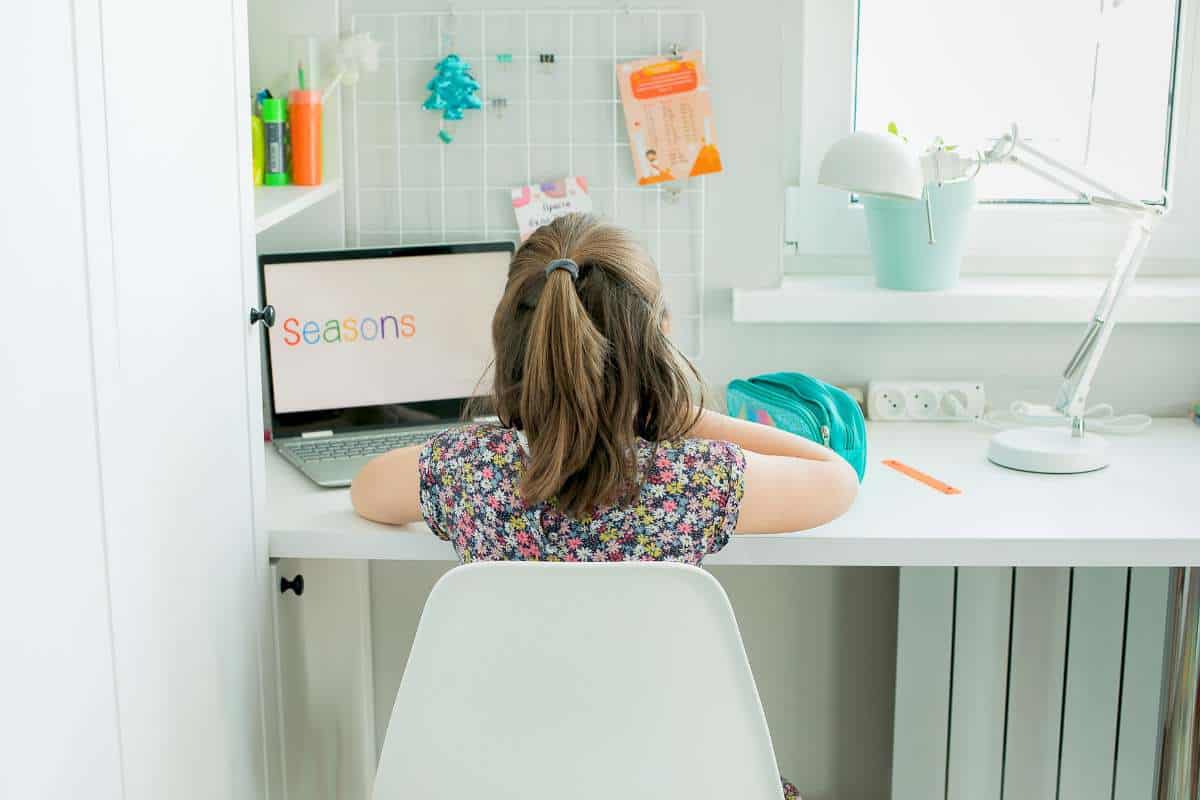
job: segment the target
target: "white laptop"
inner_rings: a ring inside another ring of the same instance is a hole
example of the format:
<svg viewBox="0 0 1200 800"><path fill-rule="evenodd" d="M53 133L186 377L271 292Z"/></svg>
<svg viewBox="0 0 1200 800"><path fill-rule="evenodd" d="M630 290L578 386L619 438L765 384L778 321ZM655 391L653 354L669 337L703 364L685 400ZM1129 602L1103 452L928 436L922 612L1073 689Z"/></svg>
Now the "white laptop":
<svg viewBox="0 0 1200 800"><path fill-rule="evenodd" d="M420 443L450 426L462 423L469 398L490 391L492 359L491 320L504 288L514 243L498 242L260 255L259 264L262 298L275 309L275 323L267 331L270 418L273 443L283 457L320 486L347 486L369 458L397 447Z"/></svg>

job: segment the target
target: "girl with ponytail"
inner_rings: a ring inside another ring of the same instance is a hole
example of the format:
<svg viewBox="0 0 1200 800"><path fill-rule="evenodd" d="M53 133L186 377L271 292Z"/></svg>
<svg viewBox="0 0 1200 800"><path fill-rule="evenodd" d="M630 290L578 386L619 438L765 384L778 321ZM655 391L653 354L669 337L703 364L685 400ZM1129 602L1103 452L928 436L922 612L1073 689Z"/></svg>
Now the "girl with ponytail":
<svg viewBox="0 0 1200 800"><path fill-rule="evenodd" d="M626 560L675 560L696 564L728 543L731 534L797 531L826 523L847 510L859 486L853 469L833 451L781 430L730 418L698 406L699 373L671 344L660 278L652 261L629 234L592 216L577 214L557 219L536 231L515 253L492 326L495 360L492 399L499 424L472 424L448 430L421 446L393 451L370 462L352 484L352 501L362 517L396 525L423 519L436 535L453 543L462 561L510 559L577 561Z"/></svg>

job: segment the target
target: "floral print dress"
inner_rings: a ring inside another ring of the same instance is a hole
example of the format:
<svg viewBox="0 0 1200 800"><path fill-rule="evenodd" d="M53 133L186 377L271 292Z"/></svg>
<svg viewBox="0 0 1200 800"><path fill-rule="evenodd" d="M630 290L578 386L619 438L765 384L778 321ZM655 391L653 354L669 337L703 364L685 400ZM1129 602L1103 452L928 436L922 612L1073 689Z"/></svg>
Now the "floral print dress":
<svg viewBox="0 0 1200 800"><path fill-rule="evenodd" d="M525 452L520 433L496 426L473 425L446 431L427 442L419 456L420 506L424 519L436 535L453 543L462 562L481 560L612 561L635 560L676 561L699 565L704 556L724 548L736 525L744 488L745 457L740 447L732 443L697 439L654 443L638 440L638 462L642 483L636 503L596 508L576 519L557 508L553 500L530 505L521 500L519 485Z"/></svg>
<svg viewBox="0 0 1200 800"><path fill-rule="evenodd" d="M521 498L519 486L526 450L520 433L493 425L471 425L442 432L424 445L418 459L421 514L435 535L453 544L462 563L485 560L533 560L579 562L639 560L676 561L699 565L705 556L723 549L735 528L744 492L745 455L739 446L728 442L696 439L654 443L638 439L638 465L642 481L636 503L597 508L578 518L567 515L552 501L527 505ZM797 789L784 779L782 787L785 800L798 798Z"/></svg>

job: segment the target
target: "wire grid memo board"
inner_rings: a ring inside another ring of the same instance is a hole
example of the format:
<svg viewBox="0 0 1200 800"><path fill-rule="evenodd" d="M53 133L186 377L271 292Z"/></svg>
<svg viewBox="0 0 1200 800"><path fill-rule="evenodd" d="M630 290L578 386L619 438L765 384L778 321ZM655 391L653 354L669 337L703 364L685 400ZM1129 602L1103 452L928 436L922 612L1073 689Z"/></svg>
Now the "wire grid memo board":
<svg viewBox="0 0 1200 800"><path fill-rule="evenodd" d="M704 12L681 9L623 9L423 11L353 14L351 32L367 32L382 45L380 70L364 74L353 89L351 238L359 247L518 238L511 200L513 187L575 175L587 178L594 211L633 231L649 250L661 272L672 321L672 335L680 350L694 359L702 355L703 329L705 178L694 178L677 188L641 187L636 183L616 77L617 62L705 48ZM441 114L421 109L437 61L453 51L467 61L480 85L481 111L466 111L463 121L442 123ZM437 139L443 123L454 138L450 145Z"/></svg>

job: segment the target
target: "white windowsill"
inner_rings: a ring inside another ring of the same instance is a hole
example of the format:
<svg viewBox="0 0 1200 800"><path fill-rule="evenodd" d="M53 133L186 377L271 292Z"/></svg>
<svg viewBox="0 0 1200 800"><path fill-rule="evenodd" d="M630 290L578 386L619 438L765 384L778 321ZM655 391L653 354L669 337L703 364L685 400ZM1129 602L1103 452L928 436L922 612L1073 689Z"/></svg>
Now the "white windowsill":
<svg viewBox="0 0 1200 800"><path fill-rule="evenodd" d="M740 323L890 323L923 324L1082 323L1090 317L1107 279L1096 277L964 276L957 287L947 291L911 292L878 289L872 276L864 275L785 276L777 289L733 289L733 321ZM1123 300L1116 319L1122 324L1200 324L1200 277L1149 277L1138 279Z"/></svg>

